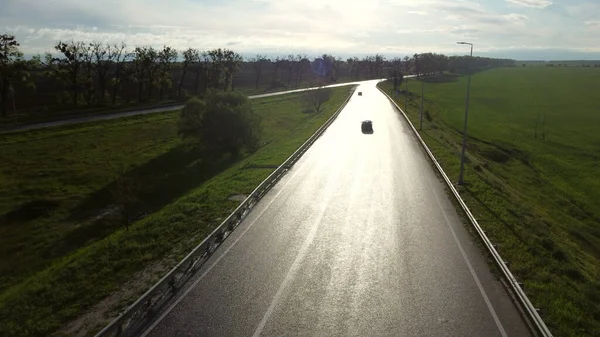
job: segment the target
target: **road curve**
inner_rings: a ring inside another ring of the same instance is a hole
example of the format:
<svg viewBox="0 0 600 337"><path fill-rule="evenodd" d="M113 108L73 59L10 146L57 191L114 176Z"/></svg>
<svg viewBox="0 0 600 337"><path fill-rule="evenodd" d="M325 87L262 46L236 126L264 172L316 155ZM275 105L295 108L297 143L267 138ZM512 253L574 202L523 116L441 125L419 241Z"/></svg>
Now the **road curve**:
<svg viewBox="0 0 600 337"><path fill-rule="evenodd" d="M147 108L123 112L94 115L44 122L28 124L0 129L0 134L38 129L52 127L88 122L113 119L124 117L139 115L162 112L177 110L183 108L184 105L172 105L163 107ZM307 88L283 91L257 95L248 96L249 99L261 98L287 94L317 89L319 87L310 87L312 88ZM341 83L324 86L329 88L362 83L364 82L344 82L346 83ZM414 75L408 75L407 77L414 77Z"/></svg>
<svg viewBox="0 0 600 337"><path fill-rule="evenodd" d="M427 160L417 140L386 98L375 87L376 81L362 83L357 89L363 96L354 95L337 119L285 176L261 201L202 268L196 282L145 332L144 336L479 336L530 336L529 332L502 285L491 274L481 254L461 222L442 185ZM361 134L359 122L365 119L373 120L374 134Z"/></svg>

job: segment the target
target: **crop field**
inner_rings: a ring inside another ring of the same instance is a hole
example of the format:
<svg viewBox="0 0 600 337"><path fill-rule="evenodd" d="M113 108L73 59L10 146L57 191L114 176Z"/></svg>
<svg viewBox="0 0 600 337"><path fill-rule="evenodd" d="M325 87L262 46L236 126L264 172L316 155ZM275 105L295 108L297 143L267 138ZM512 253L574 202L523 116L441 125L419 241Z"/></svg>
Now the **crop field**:
<svg viewBox="0 0 600 337"><path fill-rule="evenodd" d="M167 112L18 133L0 135L0 322L0 336L48 336L53 334L71 336L99 330L121 308L131 303L216 227L239 203L230 197L249 193L327 120L348 96L350 87L333 88L331 97L320 113L307 113L300 93L252 100L253 109L261 118L263 129L260 148L255 153L236 158L225 155L211 160L181 140L177 134L178 111ZM127 228L113 209L124 181L138 202L136 218ZM84 311L88 318L80 319Z"/></svg>
<svg viewBox="0 0 600 337"><path fill-rule="evenodd" d="M596 88L600 88L600 68L513 67L495 69L476 74L472 77L468 127L467 165L465 171L465 185L458 189L476 217L513 272L524 284L524 289L555 336L600 336L600 203L600 165L600 118ZM421 134L452 180L458 181L467 78L450 73L424 79L424 122ZM419 126L421 84L420 80L409 80L408 115L414 125ZM403 108L406 96L402 93L394 93L390 81L380 84Z"/></svg>

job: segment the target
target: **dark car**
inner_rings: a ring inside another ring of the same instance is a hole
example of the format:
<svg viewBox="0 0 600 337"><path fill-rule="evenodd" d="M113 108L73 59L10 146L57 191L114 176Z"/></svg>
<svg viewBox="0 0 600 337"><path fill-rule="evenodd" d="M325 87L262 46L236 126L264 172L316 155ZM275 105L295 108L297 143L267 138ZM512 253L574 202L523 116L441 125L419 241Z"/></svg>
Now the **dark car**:
<svg viewBox="0 0 600 337"><path fill-rule="evenodd" d="M361 129L363 133L373 133L372 121L370 120L364 120L366 121L362 121L361 125Z"/></svg>
<svg viewBox="0 0 600 337"><path fill-rule="evenodd" d="M358 92L358 96L362 96L362 92Z"/></svg>

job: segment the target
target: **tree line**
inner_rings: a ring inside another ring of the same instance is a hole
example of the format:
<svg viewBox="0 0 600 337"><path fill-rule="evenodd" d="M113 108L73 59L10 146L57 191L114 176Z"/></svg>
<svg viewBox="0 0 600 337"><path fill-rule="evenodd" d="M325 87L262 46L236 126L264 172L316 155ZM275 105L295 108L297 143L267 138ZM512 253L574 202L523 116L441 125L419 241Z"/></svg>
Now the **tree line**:
<svg viewBox="0 0 600 337"><path fill-rule="evenodd" d="M202 97L210 89L229 91L237 89L253 90L266 89L276 90L308 84L321 85L336 82L392 77L396 77L400 74L429 74L448 71L457 73L482 70L493 67L516 65L513 60L475 57L470 64L470 57L428 53L416 54L410 57L387 59L379 54L359 58L353 57L344 59L328 54L313 57L303 54L280 56L273 58L261 54L245 59L233 50L220 48L209 50L190 48L181 51L167 45L160 48L149 46L137 46L131 49L124 43L117 44L77 41L59 41L53 46L54 52L36 56L29 60L24 59L18 42L13 35L1 34L0 39L0 115L6 117L9 113L90 108L171 100L182 100L192 96Z"/></svg>

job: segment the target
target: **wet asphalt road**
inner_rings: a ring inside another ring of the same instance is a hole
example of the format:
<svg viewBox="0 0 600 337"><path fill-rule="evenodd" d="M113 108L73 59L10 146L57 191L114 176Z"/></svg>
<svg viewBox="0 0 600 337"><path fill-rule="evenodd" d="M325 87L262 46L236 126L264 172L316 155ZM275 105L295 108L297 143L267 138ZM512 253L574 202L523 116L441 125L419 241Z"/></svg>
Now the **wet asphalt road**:
<svg viewBox="0 0 600 337"><path fill-rule="evenodd" d="M462 224L442 185L407 125L371 81L358 86L365 95L353 97L337 119L285 176L262 200L202 268L197 282L146 332L147 336L501 336L530 336L528 330L501 284L492 276L482 256ZM373 120L374 134L361 134L360 120Z"/></svg>

